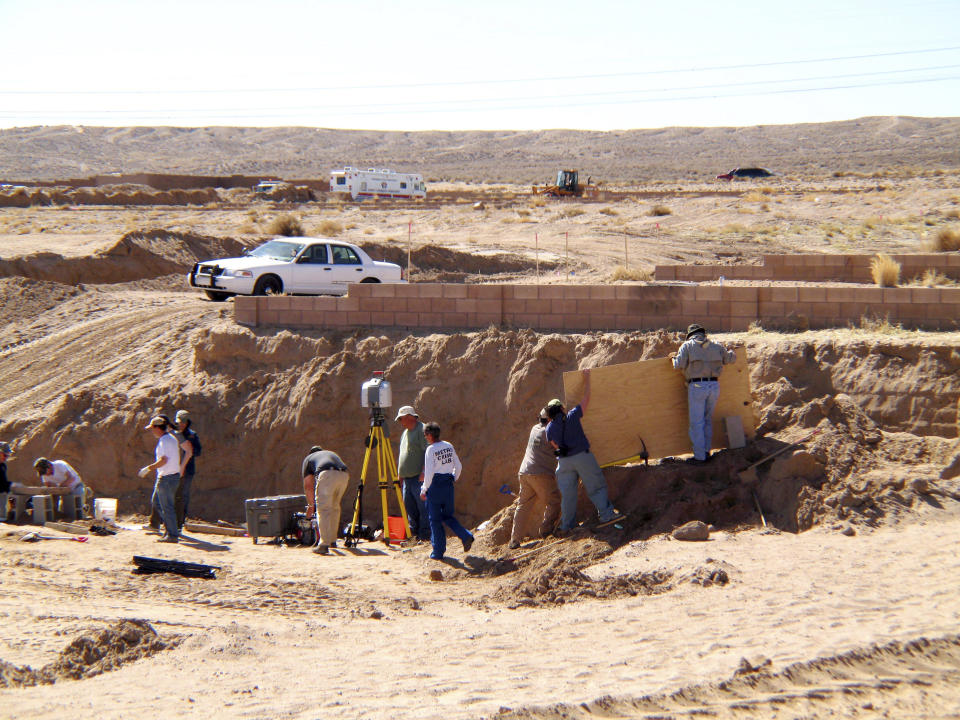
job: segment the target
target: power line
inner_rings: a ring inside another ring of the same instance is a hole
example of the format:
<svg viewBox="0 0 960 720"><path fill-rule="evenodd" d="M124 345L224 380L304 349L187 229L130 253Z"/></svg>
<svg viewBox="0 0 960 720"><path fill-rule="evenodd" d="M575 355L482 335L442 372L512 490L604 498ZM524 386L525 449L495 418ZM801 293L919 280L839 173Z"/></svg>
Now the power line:
<svg viewBox="0 0 960 720"><path fill-rule="evenodd" d="M847 84L806 88L792 88L761 91L721 94L707 94L673 97L644 98L598 101L587 103L556 103L504 106L484 108L468 107L456 107L429 109L410 109L396 108L389 110L357 111L340 111L336 116L375 116L391 114L415 114L493 111L588 107L608 105L623 105L734 98L807 93L900 85L956 81L960 79L960 74L942 77L896 80L874 83ZM202 117L210 119L267 119L289 117L286 113L278 114L275 108L268 112L259 112L248 109L233 111L216 110L205 113ZM118 114L127 114L133 117L144 117L173 119L186 113L197 115L197 110L173 111L113 111ZM117 115L88 114L83 111L69 111L69 115L81 115L87 119L117 119ZM0 111L0 118L23 118L27 113L7 113ZM320 106L298 108L302 111L329 109ZM52 113L39 112L38 115L51 117Z"/></svg>
<svg viewBox="0 0 960 720"><path fill-rule="evenodd" d="M629 72L491 80L470 80L449 82L313 87L259 88L246 88L230 89L218 88L175 90L23 90L0 90L0 95L15 95L19 96L40 95L64 96L69 95L177 95L200 94L235 94L281 92L318 92L348 90L370 90L489 85L624 78L702 72L724 71L870 59L947 52L960 50L960 46L856 55L756 63Z"/></svg>

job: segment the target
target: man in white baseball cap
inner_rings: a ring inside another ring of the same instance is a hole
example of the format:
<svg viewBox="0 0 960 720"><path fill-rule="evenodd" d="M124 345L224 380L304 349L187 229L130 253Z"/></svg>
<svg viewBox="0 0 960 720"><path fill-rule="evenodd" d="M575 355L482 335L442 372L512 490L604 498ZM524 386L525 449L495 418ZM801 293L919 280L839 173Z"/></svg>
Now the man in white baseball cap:
<svg viewBox="0 0 960 720"><path fill-rule="evenodd" d="M416 540L425 541L430 540L430 526L425 502L421 497L425 453L427 445L424 435L424 426L413 407L408 405L399 409L396 419L404 429L400 440L398 466L398 476L403 482L403 498L411 533Z"/></svg>

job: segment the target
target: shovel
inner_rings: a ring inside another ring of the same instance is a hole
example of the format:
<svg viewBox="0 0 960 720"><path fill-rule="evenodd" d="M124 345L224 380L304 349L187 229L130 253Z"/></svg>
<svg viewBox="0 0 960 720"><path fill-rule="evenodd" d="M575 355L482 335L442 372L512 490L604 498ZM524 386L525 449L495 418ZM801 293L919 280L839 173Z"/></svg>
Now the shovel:
<svg viewBox="0 0 960 720"><path fill-rule="evenodd" d="M739 477L742 483L748 483L756 482L760 479L757 474L756 468L777 456L801 445L808 441L820 432L818 428L800 440L784 447L770 454L739 472Z"/></svg>
<svg viewBox="0 0 960 720"><path fill-rule="evenodd" d="M89 536L74 536L70 537L56 536L49 536L41 535L36 532L29 532L19 538L20 541L30 542L34 542L42 540L70 540L83 543L89 541Z"/></svg>

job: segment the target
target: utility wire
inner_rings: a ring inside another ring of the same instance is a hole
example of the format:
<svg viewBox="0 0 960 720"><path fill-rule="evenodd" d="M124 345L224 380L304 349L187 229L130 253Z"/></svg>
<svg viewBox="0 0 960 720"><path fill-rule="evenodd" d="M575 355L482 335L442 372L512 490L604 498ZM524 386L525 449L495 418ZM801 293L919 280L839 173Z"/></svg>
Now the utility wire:
<svg viewBox="0 0 960 720"><path fill-rule="evenodd" d="M150 95L227 94L278 92L316 92L325 91L399 89L530 83L651 76L673 74L735 70L870 59L947 52L960 50L960 46L833 57L715 66L681 68L632 72L487 80L473 80L425 83L312 87L265 88L249 88L229 89L219 88L172 90L22 90L0 90L0 95Z"/></svg>

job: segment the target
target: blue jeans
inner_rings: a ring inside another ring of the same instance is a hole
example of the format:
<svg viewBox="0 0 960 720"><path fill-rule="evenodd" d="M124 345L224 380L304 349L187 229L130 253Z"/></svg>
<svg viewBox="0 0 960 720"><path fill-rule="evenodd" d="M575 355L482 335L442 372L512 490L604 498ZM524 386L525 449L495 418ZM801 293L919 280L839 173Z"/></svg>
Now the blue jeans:
<svg viewBox="0 0 960 720"><path fill-rule="evenodd" d="M174 500L178 527L182 528L185 522L189 508L190 492L194 475L188 474L180 477Z"/></svg>
<svg viewBox="0 0 960 720"><path fill-rule="evenodd" d="M689 434L693 448L694 456L697 460L706 460L712 445L712 417L719 394L719 381L689 382L688 390Z"/></svg>
<svg viewBox="0 0 960 720"><path fill-rule="evenodd" d="M175 494L180 481L179 472L158 477L154 490L154 502L158 508L168 536L175 538L179 538L179 531L175 506Z"/></svg>
<svg viewBox="0 0 960 720"><path fill-rule="evenodd" d="M433 549L430 558L439 559L443 557L446 549L446 541L445 524L464 542L473 539L473 535L454 517L454 479L452 474L435 474L427 493L427 504Z"/></svg>
<svg viewBox="0 0 960 720"><path fill-rule="evenodd" d="M403 478L403 500L410 529L413 536L423 540L430 540L430 523L426 503L420 497L422 485L418 476Z"/></svg>
<svg viewBox="0 0 960 720"><path fill-rule="evenodd" d="M561 494L561 509L560 530L569 530L573 528L576 517L578 490L578 479L582 481L588 496L597 509L600 521L605 522L612 519L615 514L615 509L608 496L607 484L594 455L588 451L571 456L559 457L556 475L557 484Z"/></svg>

